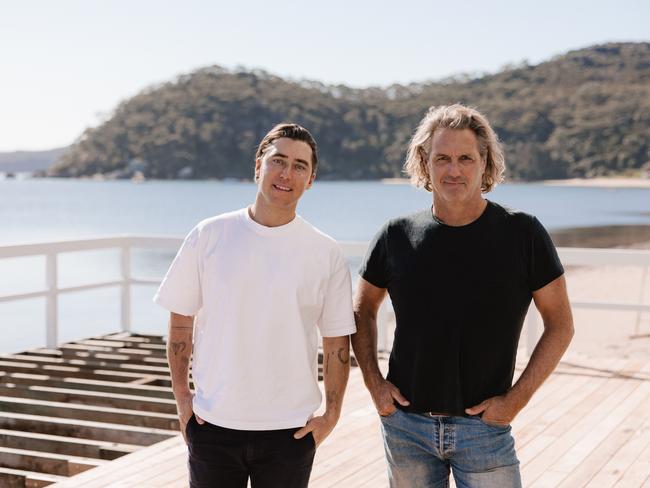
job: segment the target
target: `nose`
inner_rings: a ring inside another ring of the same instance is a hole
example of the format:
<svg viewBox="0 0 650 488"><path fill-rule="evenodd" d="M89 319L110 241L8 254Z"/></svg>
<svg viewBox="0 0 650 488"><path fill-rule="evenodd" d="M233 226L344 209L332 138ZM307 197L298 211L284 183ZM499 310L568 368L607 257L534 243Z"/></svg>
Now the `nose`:
<svg viewBox="0 0 650 488"><path fill-rule="evenodd" d="M282 167L282 171L280 173L281 178L286 179L288 179L290 175L290 171L291 171L290 165L285 165Z"/></svg>
<svg viewBox="0 0 650 488"><path fill-rule="evenodd" d="M448 167L448 173L453 176L461 174L460 169L460 164L457 160L453 160L449 162Z"/></svg>

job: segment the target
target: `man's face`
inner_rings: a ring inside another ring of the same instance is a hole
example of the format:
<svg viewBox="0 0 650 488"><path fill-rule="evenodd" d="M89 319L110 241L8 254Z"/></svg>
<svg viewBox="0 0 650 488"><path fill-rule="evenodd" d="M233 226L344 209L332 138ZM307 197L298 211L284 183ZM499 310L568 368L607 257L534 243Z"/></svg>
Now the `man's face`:
<svg viewBox="0 0 650 488"><path fill-rule="evenodd" d="M258 184L258 193L266 204L274 207L291 208L296 206L304 191L310 188L315 177L312 170L312 151L310 146L305 142L283 137L272 142L261 157L256 160L255 173Z"/></svg>
<svg viewBox="0 0 650 488"><path fill-rule="evenodd" d="M442 128L436 130L432 137L429 160L427 165L435 199L447 204L458 205L471 203L481 198L481 190L482 178L486 164L479 152L478 139L471 129L456 129Z"/></svg>

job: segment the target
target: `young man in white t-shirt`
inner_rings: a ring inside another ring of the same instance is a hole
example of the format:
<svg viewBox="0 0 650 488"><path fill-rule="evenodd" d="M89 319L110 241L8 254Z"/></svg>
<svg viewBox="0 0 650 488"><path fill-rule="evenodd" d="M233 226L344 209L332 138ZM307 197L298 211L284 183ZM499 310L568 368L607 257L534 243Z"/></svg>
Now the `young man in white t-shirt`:
<svg viewBox="0 0 650 488"><path fill-rule="evenodd" d="M296 215L296 204L315 179L318 160L316 142L307 130L295 124L278 124L261 141L255 158L255 179L259 187L255 201L250 207L203 220L188 234L153 300L171 312L167 353L182 432L189 449L190 487L246 487L249 478L253 488L282 487L307 487L316 447L329 435L338 420L349 373L349 335L356 332L352 310L350 277L347 263L336 242ZM313 416L322 400L317 381L317 329L323 337L323 374L327 409L322 416ZM189 368L193 348L192 372L195 393L190 391Z"/></svg>

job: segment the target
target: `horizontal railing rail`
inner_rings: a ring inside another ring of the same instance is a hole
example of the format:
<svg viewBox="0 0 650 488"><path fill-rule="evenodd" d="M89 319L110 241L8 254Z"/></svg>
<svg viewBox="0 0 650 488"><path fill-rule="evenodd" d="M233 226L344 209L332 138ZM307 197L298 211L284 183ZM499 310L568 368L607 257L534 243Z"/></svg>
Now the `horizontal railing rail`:
<svg viewBox="0 0 650 488"><path fill-rule="evenodd" d="M58 343L58 295L110 287L121 287L120 308L121 327L123 331L131 331L131 285L159 285L161 278L141 277L132 276L131 255L133 248L177 250L183 241L182 237L123 235L117 236L48 242L5 245L0 246L0 259L5 259L35 256L45 256L46 289L0 295L0 304L23 299L46 298L46 347L56 347ZM650 251L618 249L564 248L558 248L559 254L564 266L638 266L643 268L640 294L638 302L588 301L571 301L572 307L577 308L635 311L639 314L650 311L650 304L644 304L643 300L650 260ZM63 287L58 284L59 267L58 256L63 253L98 250L120 249L120 278L116 280L100 281L74 286ZM378 346L381 351L388 350L389 318L391 307L387 299L382 306L379 316ZM532 306L527 317L527 352L531 354L541 330L539 317ZM359 258L365 255L368 242L341 241L340 245L347 258Z"/></svg>

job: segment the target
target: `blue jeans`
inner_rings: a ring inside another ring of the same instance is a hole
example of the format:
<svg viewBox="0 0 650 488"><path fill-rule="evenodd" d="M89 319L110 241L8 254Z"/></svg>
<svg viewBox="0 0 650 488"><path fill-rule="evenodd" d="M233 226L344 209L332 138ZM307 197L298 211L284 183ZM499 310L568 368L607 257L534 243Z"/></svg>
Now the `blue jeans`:
<svg viewBox="0 0 650 488"><path fill-rule="evenodd" d="M421 487L444 488L449 487L449 474L451 470L458 488L521 488L521 479L510 426L501 427L486 424L478 416L462 417L407 413L398 409L395 413L381 419L391 488L417 488Z"/></svg>

